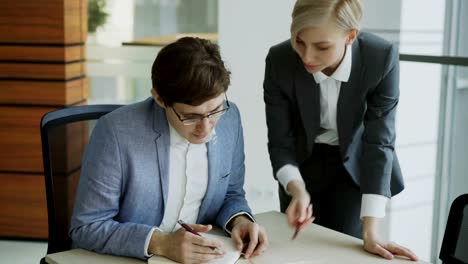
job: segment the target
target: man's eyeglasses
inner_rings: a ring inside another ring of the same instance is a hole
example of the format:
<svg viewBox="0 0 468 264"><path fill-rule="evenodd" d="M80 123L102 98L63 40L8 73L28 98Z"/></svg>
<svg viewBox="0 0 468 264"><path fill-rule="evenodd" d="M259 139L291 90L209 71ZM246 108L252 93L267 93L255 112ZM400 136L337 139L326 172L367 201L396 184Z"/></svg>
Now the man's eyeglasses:
<svg viewBox="0 0 468 264"><path fill-rule="evenodd" d="M190 114L190 117L184 118L182 118L180 114L171 106L172 109L178 118L183 124L184 125L192 125L200 122L204 119L207 118L210 120L215 120L219 118L228 111L229 107L230 107L229 102L227 98L227 95L225 93L225 100L222 105L223 109L203 115L195 114Z"/></svg>

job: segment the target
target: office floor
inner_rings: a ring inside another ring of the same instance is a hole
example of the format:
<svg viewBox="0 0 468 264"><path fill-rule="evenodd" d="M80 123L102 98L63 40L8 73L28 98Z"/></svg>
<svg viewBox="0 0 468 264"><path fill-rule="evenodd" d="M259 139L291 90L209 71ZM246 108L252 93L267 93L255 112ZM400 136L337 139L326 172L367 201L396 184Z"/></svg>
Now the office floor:
<svg viewBox="0 0 468 264"><path fill-rule="evenodd" d="M44 257L47 249L47 242L20 241L12 240L0 240L0 262L3 263L28 264L39 264L41 258Z"/></svg>

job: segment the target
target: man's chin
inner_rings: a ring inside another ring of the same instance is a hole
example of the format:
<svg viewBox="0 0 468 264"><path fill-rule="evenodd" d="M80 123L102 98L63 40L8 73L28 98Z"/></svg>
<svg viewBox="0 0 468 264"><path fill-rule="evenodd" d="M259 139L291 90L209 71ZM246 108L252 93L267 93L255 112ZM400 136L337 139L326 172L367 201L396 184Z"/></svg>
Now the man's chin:
<svg viewBox="0 0 468 264"><path fill-rule="evenodd" d="M187 140L191 143L194 144L202 144L207 142L208 138L208 136L203 137L199 137L194 135L190 135L192 136Z"/></svg>

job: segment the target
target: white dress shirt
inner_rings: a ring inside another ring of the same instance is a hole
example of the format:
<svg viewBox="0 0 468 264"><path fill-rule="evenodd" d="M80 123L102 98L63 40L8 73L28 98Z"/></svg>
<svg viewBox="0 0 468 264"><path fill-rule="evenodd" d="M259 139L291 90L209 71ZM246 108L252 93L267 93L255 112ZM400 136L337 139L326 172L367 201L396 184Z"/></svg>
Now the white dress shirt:
<svg viewBox="0 0 468 264"><path fill-rule="evenodd" d="M344 57L341 63L332 75L328 76L321 72L313 73L314 80L320 84L320 125L322 129L321 134L316 137L315 143L323 143L331 145L338 145L339 143L337 124L337 105L342 82L347 82L351 73L352 59L352 50L350 44L346 48ZM362 194L361 212L360 217L368 216L382 218L385 216L385 211L386 205L389 199L385 196L373 194ZM293 180L297 180L303 182L299 169L291 164L287 164L280 168L277 173L278 180L287 192L287 184Z"/></svg>
<svg viewBox="0 0 468 264"><path fill-rule="evenodd" d="M164 216L159 227L163 232L173 232L181 227L176 223L180 219L187 223L192 224L196 223L200 206L203 198L206 192L208 181L208 164L206 144L192 144L186 139L178 134L176 130L170 125L170 132L169 187L167 205L171 205L165 207Z"/></svg>
<svg viewBox="0 0 468 264"><path fill-rule="evenodd" d="M180 219L189 224L195 224L198 217L200 207L207 190L208 182L208 160L206 143L200 144L191 144L188 140L183 137L169 124L170 134L170 145L169 176L168 196L162 221L159 227L154 227L147 236L145 242L145 254L147 258L151 256L148 252L149 243L152 235L155 230L162 232L173 232L182 227L176 222ZM254 219L248 214L244 212L240 212L231 216L227 222L226 225L235 217L239 215L245 215L255 223ZM214 128L208 141L212 139L216 134ZM230 234L225 225L224 230Z"/></svg>
<svg viewBox="0 0 468 264"><path fill-rule="evenodd" d="M166 204L171 206L165 206L164 215L159 228L154 228L148 235L145 242L145 252L149 258L151 256L147 254L150 240L154 230L165 232L173 232L179 229L180 225L176 222L180 219L187 223L192 224L196 223L198 216L200 206L206 192L208 183L208 164L206 144L191 144L188 140L183 137L169 124L170 135L169 164L169 176L168 196ZM216 133L213 129L212 136Z"/></svg>

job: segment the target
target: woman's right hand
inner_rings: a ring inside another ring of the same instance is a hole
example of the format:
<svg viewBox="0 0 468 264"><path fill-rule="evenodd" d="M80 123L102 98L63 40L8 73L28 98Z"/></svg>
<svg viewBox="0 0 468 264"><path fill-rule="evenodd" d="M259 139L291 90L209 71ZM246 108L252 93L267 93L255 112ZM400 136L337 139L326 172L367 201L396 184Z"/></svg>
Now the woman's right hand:
<svg viewBox="0 0 468 264"><path fill-rule="evenodd" d="M287 188L292 197L291 201L286 211L288 222L291 227L295 227L300 226L301 230L303 228L315 220L315 217L312 216L312 205L310 202L310 196L305 187L304 183L294 180L288 183Z"/></svg>
<svg viewBox="0 0 468 264"><path fill-rule="evenodd" d="M174 233L164 233L156 231L154 232L150 242L149 250L151 254L155 254L166 257L180 263L205 263L211 260L221 258L225 254L219 254L214 251L213 248L222 249L223 245L221 242L208 239L204 237L195 235L181 228ZM207 232L212 229L211 225L207 225L189 224L193 229L199 233Z"/></svg>

